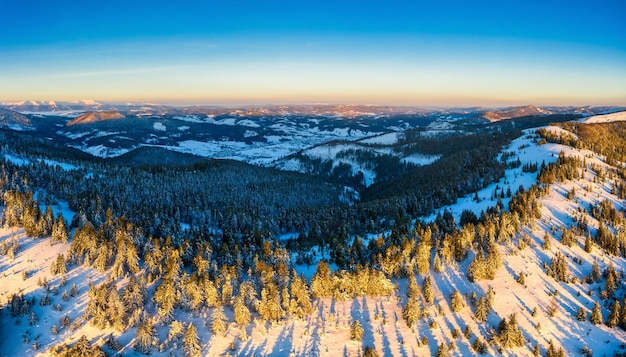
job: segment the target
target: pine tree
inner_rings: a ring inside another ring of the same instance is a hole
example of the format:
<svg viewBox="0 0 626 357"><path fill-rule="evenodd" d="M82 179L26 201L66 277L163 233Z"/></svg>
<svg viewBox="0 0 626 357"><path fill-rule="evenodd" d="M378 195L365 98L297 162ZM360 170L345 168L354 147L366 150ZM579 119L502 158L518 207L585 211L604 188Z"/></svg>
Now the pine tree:
<svg viewBox="0 0 626 357"><path fill-rule="evenodd" d="M197 357L201 356L202 350L196 328L194 324L190 322L183 338L183 354L187 357Z"/></svg>
<svg viewBox="0 0 626 357"><path fill-rule="evenodd" d="M607 326L612 328L618 326L620 317L620 309L621 309L619 301L615 301L612 307L611 312L606 323Z"/></svg>
<svg viewBox="0 0 626 357"><path fill-rule="evenodd" d="M508 323L505 318L502 321L498 329L498 339L502 346L506 348L519 347L523 346L524 342L524 338L522 333L518 326L516 318L516 314L512 314L509 318Z"/></svg>
<svg viewBox="0 0 626 357"><path fill-rule="evenodd" d="M278 289L274 282L268 282L265 287L261 292L261 299L258 304L258 311L261 318L267 321L277 322L284 317L284 311L280 303L280 299L278 293Z"/></svg>
<svg viewBox="0 0 626 357"><path fill-rule="evenodd" d="M590 318L590 322L595 325L602 324L602 319L601 308L600 304L596 301L592 310L592 312Z"/></svg>
<svg viewBox="0 0 626 357"><path fill-rule="evenodd" d="M358 341L362 341L364 330L361 324L358 320L354 320L351 325L350 330L350 334L351 340Z"/></svg>
<svg viewBox="0 0 626 357"><path fill-rule="evenodd" d="M516 280L519 284L524 285L525 285L525 275L522 271L518 276L518 278Z"/></svg>
<svg viewBox="0 0 626 357"><path fill-rule="evenodd" d="M430 276L428 276L424 279L423 283L423 287L422 288L425 302L431 304L434 300L434 291L431 280Z"/></svg>
<svg viewBox="0 0 626 357"><path fill-rule="evenodd" d="M99 346L92 346L90 341L86 337L85 335L82 335L78 342L71 347L71 348L67 350L66 356L79 357L102 357L106 356Z"/></svg>
<svg viewBox="0 0 626 357"><path fill-rule="evenodd" d="M486 297L486 306L489 311L493 308L494 299L495 293L495 291L492 286L489 286Z"/></svg>
<svg viewBox="0 0 626 357"><path fill-rule="evenodd" d="M211 327L212 332L216 335L221 336L225 335L227 328L226 321L226 317L223 310L223 306L219 306L214 309L212 318Z"/></svg>
<svg viewBox="0 0 626 357"><path fill-rule="evenodd" d="M312 312L313 308L312 306L310 292L306 280L305 276L298 276L294 268L292 274L291 293L292 301L291 301L294 306L290 308L291 314L295 315L300 319Z"/></svg>

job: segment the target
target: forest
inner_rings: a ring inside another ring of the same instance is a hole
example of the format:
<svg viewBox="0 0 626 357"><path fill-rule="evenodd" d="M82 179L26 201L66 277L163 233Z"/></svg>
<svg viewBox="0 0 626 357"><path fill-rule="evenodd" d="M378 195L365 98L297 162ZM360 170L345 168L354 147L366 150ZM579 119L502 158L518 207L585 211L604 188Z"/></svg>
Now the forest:
<svg viewBox="0 0 626 357"><path fill-rule="evenodd" d="M495 279L511 255L537 248L543 253L542 273L560 284L581 286L595 303L592 309L580 307L575 318L612 329L626 329L626 288L623 268L595 260L588 275L581 273L582 258L570 254L572 249L624 259L626 255L625 211L607 198L591 204L582 204L593 184L611 186L607 193L621 201L626 197L625 157L626 127L623 123L597 124L561 123L561 135L550 129L523 132L516 128L434 138L411 134L398 144L398 149L441 155L433 164L414 168L385 157L371 157L357 151L343 154L355 155L381 173L381 180L368 187L356 186L360 199L355 199L345 190L351 179L323 161L309 161L311 175L280 171L227 160L200 161L181 165L130 165L97 159L26 134L1 131L0 198L2 227L23 228L26 235L69 247L54 257L47 278L39 278L37 295L15 293L2 302L3 316L24 317L32 327L39 321L35 306L59 309L82 293L87 295L86 309L80 317L63 316L51 329L51 334L79 329L85 324L110 332L100 345L84 337L71 345L60 343L50 348L48 353L61 356L114 354L124 348L117 337L133 329L132 347L136 353L179 351L186 356L204 355L197 325L181 320L181 312L205 317L208 330L217 337L238 330L231 352L247 340L250 325L262 326L262 332L292 320L307 320L324 301L350 302L361 297L396 298L405 326L412 331L423 324L434 330L444 302L452 314L469 311L473 325L449 332L454 338L430 351L439 356L460 353L454 342L471 346L472 353L487 354L528 346L534 355L565 356L564 347L555 347L552 340L544 347L522 332L516 313L504 315L494 313L495 291L490 287L482 291L455 285L446 297L434 291L439 277L460 270L470 288ZM489 198L494 206L477 214L467 209L457 218L450 211L437 209L455 203L459 197L471 196L497 182L512 168L537 175L535 184L525 187L497 187ZM538 146L555 143L601 155L603 166L586 156L558 155L553 162L521 163L514 151L501 150L525 134ZM551 222L538 244L529 236L545 218L541 200L551 196L551 187L581 180L587 183L569 188L565 198L573 204L571 224ZM76 285L66 286L69 272L82 268L94 269L104 277L80 293ZM2 238L0 253L10 260L19 255L23 247L15 237ZM364 320L349 321L350 340L362 341ZM296 270L295 262L302 264L319 262L310 278ZM525 286L530 278L528 271L514 272L516 283ZM73 219L52 211L61 202L66 202ZM361 351L363 355L378 355L375 347L367 345ZM549 316L557 315L557 304L545 307ZM422 221L421 216L436 215L433 221ZM430 345L424 334L417 343ZM381 233L366 239L368 232ZM32 273L23 270L23 280ZM289 232L291 239L280 239Z"/></svg>

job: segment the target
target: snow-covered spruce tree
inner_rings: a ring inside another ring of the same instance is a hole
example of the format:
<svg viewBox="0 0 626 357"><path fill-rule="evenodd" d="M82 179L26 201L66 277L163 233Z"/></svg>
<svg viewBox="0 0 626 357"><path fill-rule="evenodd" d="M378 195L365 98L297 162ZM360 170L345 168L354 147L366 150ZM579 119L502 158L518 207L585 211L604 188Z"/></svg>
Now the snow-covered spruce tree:
<svg viewBox="0 0 626 357"><path fill-rule="evenodd" d="M476 282L482 279L484 279L485 275L486 265L484 257L482 251L482 249L478 249L477 253L471 262L468 267L467 277L470 282Z"/></svg>
<svg viewBox="0 0 626 357"><path fill-rule="evenodd" d="M430 276L428 276L424 279L423 283L422 290L425 302L431 304L429 303L433 303L434 299L434 290Z"/></svg>
<svg viewBox="0 0 626 357"><path fill-rule="evenodd" d="M430 240L422 240L417 247L417 252L416 256L417 260L417 266L418 274L425 274L429 271L430 267L431 252L432 246Z"/></svg>
<svg viewBox="0 0 626 357"><path fill-rule="evenodd" d="M354 319L350 327L350 336L351 340L358 341L362 341L364 332L364 330L359 320Z"/></svg>
<svg viewBox="0 0 626 357"><path fill-rule="evenodd" d="M278 292L278 288L274 282L268 282L261 292L261 298L257 305L258 312L261 318L266 321L270 321L274 323L278 321L283 318L285 313L281 306L280 299Z"/></svg>
<svg viewBox="0 0 626 357"><path fill-rule="evenodd" d="M438 347L436 352L435 357L446 357L450 356L450 354L448 346L444 343L440 343Z"/></svg>
<svg viewBox="0 0 626 357"><path fill-rule="evenodd" d="M183 337L183 344L182 348L183 354L187 357L200 357L202 354L202 349L195 325L191 322L190 322Z"/></svg>
<svg viewBox="0 0 626 357"><path fill-rule="evenodd" d="M586 321L587 319L587 313L585 308L581 306L577 313L576 318L579 321Z"/></svg>
<svg viewBox="0 0 626 357"><path fill-rule="evenodd" d="M223 310L223 307L220 305L214 309L212 317L211 328L213 334L220 336L224 336L226 332L227 328L226 317Z"/></svg>
<svg viewBox="0 0 626 357"><path fill-rule="evenodd" d="M606 322L606 326L613 328L617 326L618 326L620 317L620 311L621 307L619 301L615 301L613 305L609 316Z"/></svg>
<svg viewBox="0 0 626 357"><path fill-rule="evenodd" d="M240 294L235 298L233 307L234 313L234 321L242 328L248 325L251 321L251 315L250 311L248 307L245 303L245 298Z"/></svg>
<svg viewBox="0 0 626 357"><path fill-rule="evenodd" d="M523 334L519 328L517 322L516 317L516 313L510 315L508 323L504 317L498 328L498 334L497 339L500 345L505 348L522 347L525 341Z"/></svg>
<svg viewBox="0 0 626 357"><path fill-rule="evenodd" d="M457 312L461 311L464 306L462 294L457 290L456 290L451 293L451 307L452 311Z"/></svg>
<svg viewBox="0 0 626 357"><path fill-rule="evenodd" d="M602 317L601 308L600 304L596 301L592 310L590 317L590 322L595 325L603 324L602 323Z"/></svg>
<svg viewBox="0 0 626 357"><path fill-rule="evenodd" d="M332 292L332 288L331 271L327 263L323 260L318 263L316 271L311 280L311 292L314 298L316 299L330 296Z"/></svg>
<svg viewBox="0 0 626 357"><path fill-rule="evenodd" d="M555 256L552 260L551 266L547 270L547 274L552 277L558 281L569 282L569 276L567 263L565 258L561 252L557 251Z"/></svg>
<svg viewBox="0 0 626 357"><path fill-rule="evenodd" d="M140 322L137 330L137 334L135 340L135 349L140 352L144 354L149 354L153 348L157 345L156 329L152 318L146 315L144 315L141 322Z"/></svg>
<svg viewBox="0 0 626 357"><path fill-rule="evenodd" d="M420 319L422 313L420 304L418 300L409 298L405 304L402 311L402 315L408 327L412 328L415 323Z"/></svg>
<svg viewBox="0 0 626 357"><path fill-rule="evenodd" d="M542 246L543 250L551 250L552 246L551 243L551 239L550 235L546 232L543 239L543 244Z"/></svg>
<svg viewBox="0 0 626 357"><path fill-rule="evenodd" d="M66 273L67 269L65 259L63 254L58 254L56 260L51 264L50 268L53 275L62 275Z"/></svg>
<svg viewBox="0 0 626 357"><path fill-rule="evenodd" d="M292 272L292 279L290 287L291 291L291 300L290 313L301 319L312 312L313 309L308 285L304 276L298 276L298 275L295 269Z"/></svg>
<svg viewBox="0 0 626 357"><path fill-rule="evenodd" d="M480 322L484 322L487 321L487 318L489 314L489 310L490 310L487 305L485 298L481 295L477 303L474 315L475 319Z"/></svg>
<svg viewBox="0 0 626 357"><path fill-rule="evenodd" d="M67 243L69 239L69 234L66 226L64 217L63 217L62 213L59 213L57 219L53 221L53 224L51 228L51 241L56 242Z"/></svg>

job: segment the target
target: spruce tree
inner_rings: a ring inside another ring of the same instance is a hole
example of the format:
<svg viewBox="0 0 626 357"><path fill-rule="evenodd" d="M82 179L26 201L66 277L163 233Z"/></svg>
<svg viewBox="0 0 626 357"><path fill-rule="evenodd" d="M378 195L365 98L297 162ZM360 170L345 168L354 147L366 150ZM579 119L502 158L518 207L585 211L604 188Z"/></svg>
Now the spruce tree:
<svg viewBox="0 0 626 357"><path fill-rule="evenodd" d="M202 350L196 328L194 324L190 322L184 335L183 340L183 347L182 345L183 354L187 357L200 357L202 354Z"/></svg>
<svg viewBox="0 0 626 357"><path fill-rule="evenodd" d="M584 307L580 307L580 308L577 313L576 317L578 321L586 321L587 319L587 313Z"/></svg>
<svg viewBox="0 0 626 357"><path fill-rule="evenodd" d="M151 350L155 347L157 343L156 330L152 319L146 315L139 324L135 341L135 349L139 351L144 354L149 354Z"/></svg>
<svg viewBox="0 0 626 357"><path fill-rule="evenodd" d="M451 307L452 311L457 312L461 311L464 305L463 300L463 298L461 294L458 290L456 290L452 292L451 297Z"/></svg>
<svg viewBox="0 0 626 357"><path fill-rule="evenodd" d="M431 304L429 303L433 303L434 299L434 289L431 280L430 276L428 276L424 279L422 289L424 297L425 302Z"/></svg>
<svg viewBox="0 0 626 357"><path fill-rule="evenodd" d="M234 312L234 321L242 328L248 325L251 321L251 315L250 311L248 307L245 303L245 299L242 295L238 295L235 299L233 308Z"/></svg>
<svg viewBox="0 0 626 357"><path fill-rule="evenodd" d="M543 247L542 245L543 250L551 250L552 246L551 245L551 239L548 233L546 232L543 239Z"/></svg>
<svg viewBox="0 0 626 357"><path fill-rule="evenodd" d="M612 307L611 312L606 323L607 326L612 328L618 326L620 317L620 309L621 309L619 301L615 301Z"/></svg>
<svg viewBox="0 0 626 357"><path fill-rule="evenodd" d="M596 301L592 310L590 318L590 322L595 325L602 324L602 319L601 308L600 304Z"/></svg>
<svg viewBox="0 0 626 357"><path fill-rule="evenodd" d="M419 302L415 299L408 299L402 310L402 315L408 327L411 328L419 319L421 315L421 310Z"/></svg>
<svg viewBox="0 0 626 357"><path fill-rule="evenodd" d="M219 306L214 309L212 318L211 327L212 332L216 335L221 336L225 335L227 329L226 318L222 306Z"/></svg>
<svg viewBox="0 0 626 357"><path fill-rule="evenodd" d="M352 323L350 329L350 334L351 340L360 341L362 341L364 330L360 322L358 322L360 321L355 319Z"/></svg>

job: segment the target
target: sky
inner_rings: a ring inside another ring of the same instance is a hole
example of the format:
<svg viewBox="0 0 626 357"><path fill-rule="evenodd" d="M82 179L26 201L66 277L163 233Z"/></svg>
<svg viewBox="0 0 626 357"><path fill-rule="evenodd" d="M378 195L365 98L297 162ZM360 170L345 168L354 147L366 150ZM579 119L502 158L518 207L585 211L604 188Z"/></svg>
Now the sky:
<svg viewBox="0 0 626 357"><path fill-rule="evenodd" d="M178 105L216 105L322 103L344 103L429 106L586 105L626 105L626 2L620 0L576 1L479 1L373 1L369 0L205 1L38 1L0 0L0 101L93 99L111 102L153 102Z"/></svg>

